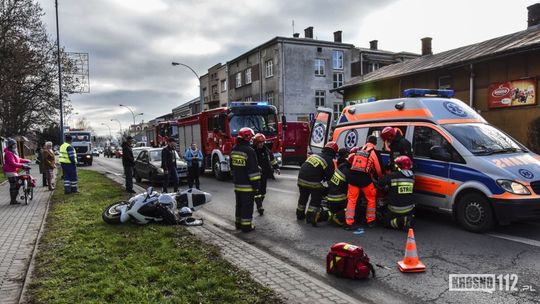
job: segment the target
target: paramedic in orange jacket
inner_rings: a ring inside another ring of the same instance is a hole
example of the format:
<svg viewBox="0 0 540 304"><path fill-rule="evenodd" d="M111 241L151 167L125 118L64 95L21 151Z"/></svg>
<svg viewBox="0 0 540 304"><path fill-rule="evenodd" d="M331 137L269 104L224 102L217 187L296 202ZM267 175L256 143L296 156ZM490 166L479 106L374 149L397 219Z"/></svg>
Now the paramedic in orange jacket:
<svg viewBox="0 0 540 304"><path fill-rule="evenodd" d="M367 202L366 213L366 223L368 227L373 227L376 219L376 199L377 191L373 182L373 178L377 179L382 177L382 171L379 159L376 153L375 148L378 139L372 135L368 137L367 142L358 152L351 156L352 161L350 173L347 179L349 183L348 190L348 201L345 216L346 223L343 227L349 230L354 223L356 205L361 190Z"/></svg>

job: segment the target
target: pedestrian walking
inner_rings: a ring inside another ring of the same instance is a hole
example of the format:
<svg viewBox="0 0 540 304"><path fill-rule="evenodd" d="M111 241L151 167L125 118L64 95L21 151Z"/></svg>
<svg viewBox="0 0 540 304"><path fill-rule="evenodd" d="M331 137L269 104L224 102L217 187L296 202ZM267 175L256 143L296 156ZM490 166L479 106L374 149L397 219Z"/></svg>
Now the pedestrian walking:
<svg viewBox="0 0 540 304"><path fill-rule="evenodd" d="M196 143L192 143L190 147L185 152L184 157L187 163L188 171L188 175L187 179L189 188L193 188L194 182L196 189L200 189L200 183L199 178L200 172L200 168L202 168L202 160L203 156L201 151L197 147Z"/></svg>
<svg viewBox="0 0 540 304"><path fill-rule="evenodd" d="M320 153L311 155L302 165L299 172L297 183L300 192L296 214L298 220L305 220L315 226L319 220L321 212L321 202L325 191L323 184L329 182L334 173L334 165L333 161L335 156L338 151L338 145L332 141L327 143ZM309 207L306 212L308 202L309 200Z"/></svg>
<svg viewBox="0 0 540 304"><path fill-rule="evenodd" d="M413 197L414 179L414 175L411 170L412 166L412 162L408 156L399 156L393 161L396 167L394 171L387 175L377 182L377 187L387 192L386 199L387 203L383 222L386 227L406 231L414 226L414 216L415 206Z"/></svg>
<svg viewBox="0 0 540 304"><path fill-rule="evenodd" d="M376 201L377 191L372 179L377 179L382 177L382 171L379 159L375 151L375 147L377 143L377 139L374 135L369 135L366 143L352 158L351 169L347 179L349 183L347 194L348 200L345 215L345 219L346 223L344 229L350 229L355 221L355 215L358 198L361 190L367 202L366 211L366 223L367 227L374 227L376 218Z"/></svg>
<svg viewBox="0 0 540 304"><path fill-rule="evenodd" d="M48 189L52 192L55 188L55 182L56 178L55 176L56 166L56 162L54 153L52 147L53 147L52 142L49 141L45 143L44 148L42 153L43 163L44 168L47 181Z"/></svg>
<svg viewBox="0 0 540 304"><path fill-rule="evenodd" d="M163 185L163 192L166 193L168 192L167 188L171 182L175 193L179 191L179 180L177 171L177 167L176 160L177 162L176 144L176 140L173 138L168 138L168 142L166 146L162 149L162 153L161 157L162 159L161 163L161 167L164 171L165 175Z"/></svg>
<svg viewBox="0 0 540 304"><path fill-rule="evenodd" d="M235 145L232 150L230 157L234 188L236 201L235 212L235 225L237 229L241 229L244 233L252 231L255 227L252 221L253 213L254 197L260 186L261 174L257 165L257 158L255 152L250 146L250 142L254 135L254 131L251 128L245 127L239 130Z"/></svg>
<svg viewBox="0 0 540 304"><path fill-rule="evenodd" d="M4 160L3 169L4 173L8 179L10 187L9 189L10 195L10 205L21 204L17 200L19 189L18 177L18 173L21 168L25 168L28 166L26 164L30 162L30 160L18 157L17 152L17 144L15 140L9 137L7 141L7 146L4 150Z"/></svg>
<svg viewBox="0 0 540 304"><path fill-rule="evenodd" d="M47 187L47 183L46 170L44 167L44 163L43 154L44 146L43 148L38 146L36 150L36 163L38 164L39 168L39 172L42 176L42 183L43 187Z"/></svg>
<svg viewBox="0 0 540 304"><path fill-rule="evenodd" d="M122 149L123 153L122 156L122 163L124 171L125 179L125 183L126 191L133 194L136 193L133 189L133 171L135 162L132 150L133 141L133 137L128 136L122 144Z"/></svg>
<svg viewBox="0 0 540 304"><path fill-rule="evenodd" d="M259 190L255 195L255 199L256 207L258 212L261 217L264 213L263 202L265 198L268 178L274 178L274 171L279 175L280 173L279 166L276 159L274 158L273 154L265 144L266 140L265 135L261 133L257 133L253 138L253 145L252 147L256 153L258 165L261 171L261 178Z"/></svg>
<svg viewBox="0 0 540 304"><path fill-rule="evenodd" d="M72 136L68 134L65 137L65 141L60 147L60 154L59 161L61 165L63 173L64 185L64 193L66 194L79 193L78 187L77 168L77 156L76 151L72 145Z"/></svg>

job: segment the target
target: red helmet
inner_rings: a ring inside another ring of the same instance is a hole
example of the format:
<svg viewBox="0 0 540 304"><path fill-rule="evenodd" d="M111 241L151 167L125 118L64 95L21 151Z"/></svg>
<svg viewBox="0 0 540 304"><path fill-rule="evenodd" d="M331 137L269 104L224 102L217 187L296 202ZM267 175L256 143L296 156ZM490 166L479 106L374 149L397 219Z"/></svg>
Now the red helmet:
<svg viewBox="0 0 540 304"><path fill-rule="evenodd" d="M264 143L266 140L266 139L265 135L261 133L257 133L253 138L253 142L256 143L262 143L260 142Z"/></svg>
<svg viewBox="0 0 540 304"><path fill-rule="evenodd" d="M396 132L395 128L391 127L385 127L382 131L380 135L381 138L385 141L389 141L393 140L396 134Z"/></svg>
<svg viewBox="0 0 540 304"><path fill-rule="evenodd" d="M247 127L244 127L240 129L238 133L238 138L241 138L247 141L250 141L253 137L255 134L253 130L251 128Z"/></svg>
<svg viewBox="0 0 540 304"><path fill-rule="evenodd" d="M339 148L336 142L332 141L328 142L325 146L325 148L329 148L333 150L335 154L336 153L337 153L339 149Z"/></svg>
<svg viewBox="0 0 540 304"><path fill-rule="evenodd" d="M396 158L395 158L394 162L400 169L405 170L409 170L411 169L413 164L412 163L411 159L407 156L400 156Z"/></svg>
<svg viewBox="0 0 540 304"><path fill-rule="evenodd" d="M353 147L350 151L351 154L354 154L358 152L360 148L358 147Z"/></svg>

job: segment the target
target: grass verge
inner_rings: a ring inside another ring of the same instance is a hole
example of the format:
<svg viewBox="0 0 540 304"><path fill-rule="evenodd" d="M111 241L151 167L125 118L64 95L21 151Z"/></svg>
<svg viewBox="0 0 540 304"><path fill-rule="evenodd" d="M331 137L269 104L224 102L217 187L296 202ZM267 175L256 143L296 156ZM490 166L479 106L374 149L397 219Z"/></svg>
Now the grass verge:
<svg viewBox="0 0 540 304"><path fill-rule="evenodd" d="M2 172L0 175L0 184L6 180L7 180L7 179L4 173Z"/></svg>
<svg viewBox="0 0 540 304"><path fill-rule="evenodd" d="M40 243L32 282L29 288L29 303L282 303L269 289L255 282L244 272L239 270L223 259L216 247L202 243L188 232L184 227L151 226L141 226L130 224L115 226L105 224L100 217L104 207L113 202L127 198L119 186L100 174L92 171L79 170L79 182L81 194L67 196L56 190L47 219L46 229Z"/></svg>

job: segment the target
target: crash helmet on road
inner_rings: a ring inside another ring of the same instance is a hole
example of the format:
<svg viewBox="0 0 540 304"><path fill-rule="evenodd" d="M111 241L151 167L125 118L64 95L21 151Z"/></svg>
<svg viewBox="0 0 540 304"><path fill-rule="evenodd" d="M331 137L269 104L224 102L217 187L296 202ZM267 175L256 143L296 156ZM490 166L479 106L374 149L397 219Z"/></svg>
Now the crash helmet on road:
<svg viewBox="0 0 540 304"><path fill-rule="evenodd" d="M396 132L395 128L391 127L385 127L382 131L380 135L381 138L385 141L392 141L394 138L396 134Z"/></svg>
<svg viewBox="0 0 540 304"><path fill-rule="evenodd" d="M339 148L336 142L332 141L328 142L325 146L325 148L329 148L333 150L334 153L338 153Z"/></svg>
<svg viewBox="0 0 540 304"><path fill-rule="evenodd" d="M182 217L188 217L192 216L192 210L188 207L182 207L179 211L179 216Z"/></svg>
<svg viewBox="0 0 540 304"><path fill-rule="evenodd" d="M253 137L255 135L254 130L248 127L244 127L240 129L238 133L238 138L242 138L244 140L249 142Z"/></svg>
<svg viewBox="0 0 540 304"><path fill-rule="evenodd" d="M255 144L259 143L263 143L267 140L266 139L265 135L261 133L258 133L254 135L253 140L253 141Z"/></svg>
<svg viewBox="0 0 540 304"><path fill-rule="evenodd" d="M412 160L407 156L403 155L396 158L395 158L394 162L397 167L402 170L410 170L412 167Z"/></svg>

